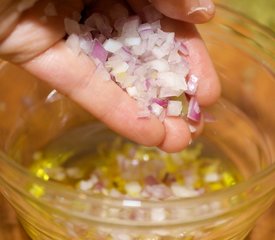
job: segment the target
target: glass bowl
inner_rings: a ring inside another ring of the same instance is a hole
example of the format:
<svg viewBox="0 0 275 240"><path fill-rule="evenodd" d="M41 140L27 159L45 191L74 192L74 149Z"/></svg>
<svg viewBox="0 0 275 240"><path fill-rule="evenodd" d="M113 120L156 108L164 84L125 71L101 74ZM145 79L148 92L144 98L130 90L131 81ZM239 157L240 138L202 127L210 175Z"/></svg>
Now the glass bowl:
<svg viewBox="0 0 275 240"><path fill-rule="evenodd" d="M6 63L1 63L0 68L1 99L0 106L0 142L1 146L0 159L0 190L15 209L21 222L32 239L51 240L71 239L120 240L142 240L203 239L218 240L223 239L240 240L245 238L257 220L271 205L275 198L275 187L273 183L275 179L274 151L275 135L274 126L275 114L272 110L275 86L274 77L274 34L245 18L219 6L216 17L211 23L198 27L208 46L222 83L222 96L218 103L204 111L210 117L201 137L194 141L187 151L173 155L173 159L192 159L192 152L200 145L200 153L203 159L210 159L211 163L221 158L227 168L233 170L235 178L230 180L227 187L222 189L217 184L211 185L217 191L201 192L197 191L187 192L186 196L179 198L170 198L160 201L153 199L142 199L136 196L100 195L87 191L87 182L78 182L81 188L74 188L62 183L64 176L63 172L52 173L57 181L49 181L49 174L45 169L75 166L88 167L85 157L87 153L92 154L91 162L98 162L99 157L93 152L100 152L108 156L129 143L126 139L117 140L118 136L67 99L18 68ZM155 166L148 165L152 150L160 159L168 159L167 155L155 149L138 146L130 143L130 147L138 148L139 163L143 163L145 171L156 172ZM132 169L127 168L124 174L131 180L140 175L135 159L131 159ZM104 171L114 170L116 166L112 165Z"/></svg>

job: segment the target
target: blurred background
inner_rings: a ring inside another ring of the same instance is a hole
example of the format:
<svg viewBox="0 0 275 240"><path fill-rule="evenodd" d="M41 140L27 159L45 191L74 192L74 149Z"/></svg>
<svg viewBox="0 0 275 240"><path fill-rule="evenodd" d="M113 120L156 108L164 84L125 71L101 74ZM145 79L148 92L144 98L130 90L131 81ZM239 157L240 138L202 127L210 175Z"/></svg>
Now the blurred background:
<svg viewBox="0 0 275 240"><path fill-rule="evenodd" d="M240 12L244 15L271 29L274 33L275 31L275 0L214 0L214 2L218 4L222 4L236 11Z"/></svg>

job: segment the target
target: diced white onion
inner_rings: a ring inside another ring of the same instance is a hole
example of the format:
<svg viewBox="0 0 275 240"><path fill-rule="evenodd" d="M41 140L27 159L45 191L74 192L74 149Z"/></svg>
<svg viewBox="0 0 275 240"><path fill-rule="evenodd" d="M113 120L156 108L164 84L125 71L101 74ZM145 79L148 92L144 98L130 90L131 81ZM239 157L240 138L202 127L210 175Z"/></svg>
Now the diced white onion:
<svg viewBox="0 0 275 240"><path fill-rule="evenodd" d="M154 115L159 116L160 116L163 110L163 107L156 103L153 103L151 106L151 111Z"/></svg>
<svg viewBox="0 0 275 240"><path fill-rule="evenodd" d="M187 88L186 83L183 77L180 75L173 72L159 72L158 75L158 81L159 86L171 89L172 90L186 90Z"/></svg>
<svg viewBox="0 0 275 240"><path fill-rule="evenodd" d="M138 36L134 37L129 37L125 38L124 43L126 46L137 46L141 44L141 38Z"/></svg>
<svg viewBox="0 0 275 240"><path fill-rule="evenodd" d="M104 49L109 52L113 53L117 52L121 47L122 49L123 44L120 42L116 40L112 39L109 39L105 41L103 45Z"/></svg>
<svg viewBox="0 0 275 240"><path fill-rule="evenodd" d="M167 116L180 116L182 111L182 102L180 101L173 101L171 99L168 103L167 110Z"/></svg>
<svg viewBox="0 0 275 240"><path fill-rule="evenodd" d="M130 87L126 88L127 93L132 97L137 97L138 95L138 91L136 87L134 86L132 87Z"/></svg>
<svg viewBox="0 0 275 240"><path fill-rule="evenodd" d="M71 34L67 39L66 41L66 45L77 55L79 54L81 50L80 45L80 40L78 35L76 34Z"/></svg>

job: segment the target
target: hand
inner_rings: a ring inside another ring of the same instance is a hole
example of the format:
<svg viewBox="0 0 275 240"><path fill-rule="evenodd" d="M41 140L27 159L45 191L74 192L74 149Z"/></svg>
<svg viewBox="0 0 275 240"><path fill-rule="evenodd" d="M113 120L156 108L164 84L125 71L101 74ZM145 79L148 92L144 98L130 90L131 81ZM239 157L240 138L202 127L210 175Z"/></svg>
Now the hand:
<svg viewBox="0 0 275 240"><path fill-rule="evenodd" d="M179 151L188 145L192 137L187 122L180 118L167 117L162 124L154 115L148 119L137 119L137 106L135 101L131 98L112 81L103 81L97 74L96 78L94 74L96 68L94 63L84 54L76 55L66 46L63 38L65 34L64 29L64 18L71 15L75 11L81 11L83 2L77 0L53 1L58 15L45 18L45 9L49 1L40 0L32 6L22 5L22 2L32 4L31 0L20 1L6 0L0 7L0 57L17 64L46 82L73 100L111 128L120 134L138 143L150 146L158 146L162 149L169 152ZM185 22L164 18L162 22L163 29L176 32L177 36L184 38L190 53L190 69L192 73L199 77L200 81L197 96L200 105L204 106L213 103L218 97L220 93L220 87L217 76L203 42L192 23L200 23L208 20L214 15L214 5L206 0L191 1L187 0L151 0L157 9L169 16ZM144 0L128 0L131 6L135 12L140 12L148 2ZM98 7L108 12L108 5L116 0L98 0ZM206 6L199 6L193 3L206 3ZM202 122L198 128L202 128Z"/></svg>

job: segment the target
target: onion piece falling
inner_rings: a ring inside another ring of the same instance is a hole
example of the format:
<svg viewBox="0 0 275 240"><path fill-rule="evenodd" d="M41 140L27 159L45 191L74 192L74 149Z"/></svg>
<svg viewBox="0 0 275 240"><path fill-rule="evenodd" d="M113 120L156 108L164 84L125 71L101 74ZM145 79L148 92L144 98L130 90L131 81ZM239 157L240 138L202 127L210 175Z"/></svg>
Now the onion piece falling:
<svg viewBox="0 0 275 240"><path fill-rule="evenodd" d="M198 102L195 97L191 97L189 104L187 116L187 118L196 122L199 122L201 118L201 112Z"/></svg>

